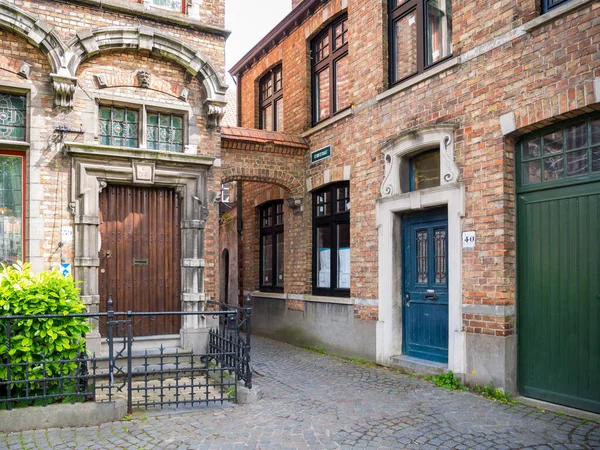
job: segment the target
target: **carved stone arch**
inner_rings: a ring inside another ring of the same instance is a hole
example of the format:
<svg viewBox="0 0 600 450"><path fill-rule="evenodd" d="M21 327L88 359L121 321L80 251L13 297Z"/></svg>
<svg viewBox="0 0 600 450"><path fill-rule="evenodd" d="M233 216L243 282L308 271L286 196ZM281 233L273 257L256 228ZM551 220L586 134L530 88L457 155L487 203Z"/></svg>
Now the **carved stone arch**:
<svg viewBox="0 0 600 450"><path fill-rule="evenodd" d="M457 182L459 177L459 170L454 160L454 135L457 125L451 124L439 124L406 131L402 133L394 139L386 144L382 150L385 161L385 176L381 188L381 196L387 197L403 193L401 175L401 169L402 159L429 148L440 148L440 183L443 185Z"/></svg>
<svg viewBox="0 0 600 450"><path fill-rule="evenodd" d="M209 121L209 126L217 127L224 113L226 104L225 95L228 87L210 61L201 53L182 42L180 38L166 34L147 26L137 27L108 27L81 31L69 41L70 57L68 63L69 71L75 75L80 65L89 58L102 52L124 49L132 49L138 51L147 51L171 60L181 65L193 76L197 77L202 84L206 95L204 103Z"/></svg>

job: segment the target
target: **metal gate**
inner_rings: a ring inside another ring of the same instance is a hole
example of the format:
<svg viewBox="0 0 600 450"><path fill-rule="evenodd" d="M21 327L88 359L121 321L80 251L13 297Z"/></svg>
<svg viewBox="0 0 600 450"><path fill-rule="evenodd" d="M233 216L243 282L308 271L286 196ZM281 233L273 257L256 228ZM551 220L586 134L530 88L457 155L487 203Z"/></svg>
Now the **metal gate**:
<svg viewBox="0 0 600 450"><path fill-rule="evenodd" d="M18 406L38 405L43 406L57 402L79 402L83 401L112 402L119 398L126 400L129 414L135 409L190 407L236 401L238 382L243 381L248 388L252 386L250 325L251 311L250 306L223 311L185 312L123 313L113 311L114 302L109 298L107 313L89 314L21 316L0 316L0 336L7 347L0 360L0 409L11 409ZM12 330L17 322L33 320L69 320L76 317L87 319L101 327L106 327L107 355L89 355L84 352L69 360L50 360L44 355L32 355L29 362L11 361L10 343L13 342ZM138 351L133 347L135 328L144 322L151 322L167 315L193 315L219 319L218 325L209 330L207 350L201 353L182 350L171 351L163 347Z"/></svg>
<svg viewBox="0 0 600 450"><path fill-rule="evenodd" d="M600 180L600 119L581 120L528 137L520 144L518 159L519 177L517 242L518 258L518 324L519 350L518 371L520 393L526 396L600 413Z"/></svg>

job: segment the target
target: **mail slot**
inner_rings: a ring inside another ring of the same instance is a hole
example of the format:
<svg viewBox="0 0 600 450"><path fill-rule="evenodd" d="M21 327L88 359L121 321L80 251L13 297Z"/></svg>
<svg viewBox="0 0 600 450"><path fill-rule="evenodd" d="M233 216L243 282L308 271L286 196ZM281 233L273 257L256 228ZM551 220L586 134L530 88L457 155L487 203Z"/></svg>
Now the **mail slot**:
<svg viewBox="0 0 600 450"><path fill-rule="evenodd" d="M437 300L437 295L429 293L423 295L423 299L428 300L433 300L433 301Z"/></svg>
<svg viewBox="0 0 600 450"><path fill-rule="evenodd" d="M133 263L135 265L148 265L148 260L143 260L139 259L141 260L134 260Z"/></svg>

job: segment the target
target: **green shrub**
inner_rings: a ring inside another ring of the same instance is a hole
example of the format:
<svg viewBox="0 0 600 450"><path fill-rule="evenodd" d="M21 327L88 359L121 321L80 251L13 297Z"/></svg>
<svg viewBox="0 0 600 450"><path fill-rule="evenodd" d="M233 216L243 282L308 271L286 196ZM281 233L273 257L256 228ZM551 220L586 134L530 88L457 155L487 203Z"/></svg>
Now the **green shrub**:
<svg viewBox="0 0 600 450"><path fill-rule="evenodd" d="M429 381L431 381L437 386L452 390L468 390L461 382L459 378L455 377L452 371L447 372L436 376L424 376L423 378Z"/></svg>
<svg viewBox="0 0 600 450"><path fill-rule="evenodd" d="M483 387L477 384L474 389L475 392L492 400L504 403L510 404L514 403L509 394L502 391L502 389L494 387L493 381L490 381L488 385Z"/></svg>
<svg viewBox="0 0 600 450"><path fill-rule="evenodd" d="M11 381L28 379L35 382L29 384L29 395L38 395L44 387L43 383L35 381L47 377L73 376L77 369L77 362L62 363L51 363L60 360L75 360L85 348L85 333L89 332L90 327L85 318L64 317L43 319L28 318L11 321L10 348L6 344L6 330L0 325L0 361L5 362L8 354L11 364L28 363L22 366L11 366ZM79 292L72 277L65 277L56 271L33 274L29 263L8 266L3 265L0 274L0 315L33 315L52 314L65 315L85 312L85 306L79 298ZM46 393L55 392L59 389L72 391L74 383L56 381L45 382ZM12 383L11 388L11 397L24 396L26 383ZM7 381L8 370L6 366L0 366L0 381ZM46 361L45 368L42 360ZM6 324L4 320L0 324Z"/></svg>

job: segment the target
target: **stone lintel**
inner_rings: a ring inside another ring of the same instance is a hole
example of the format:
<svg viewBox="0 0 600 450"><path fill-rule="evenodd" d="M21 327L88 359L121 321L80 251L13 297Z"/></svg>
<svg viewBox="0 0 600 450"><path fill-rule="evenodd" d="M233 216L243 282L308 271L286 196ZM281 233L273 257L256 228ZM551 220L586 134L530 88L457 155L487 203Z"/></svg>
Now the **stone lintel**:
<svg viewBox="0 0 600 450"><path fill-rule="evenodd" d="M515 305L502 306L496 305L465 304L463 304L462 309L463 314L471 314L488 316L505 317L510 317L515 315Z"/></svg>

